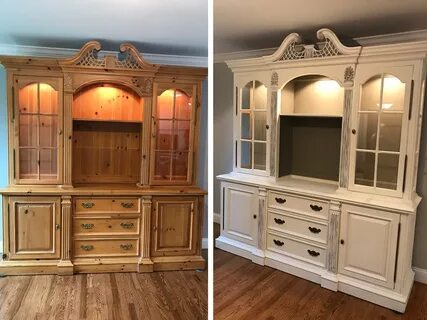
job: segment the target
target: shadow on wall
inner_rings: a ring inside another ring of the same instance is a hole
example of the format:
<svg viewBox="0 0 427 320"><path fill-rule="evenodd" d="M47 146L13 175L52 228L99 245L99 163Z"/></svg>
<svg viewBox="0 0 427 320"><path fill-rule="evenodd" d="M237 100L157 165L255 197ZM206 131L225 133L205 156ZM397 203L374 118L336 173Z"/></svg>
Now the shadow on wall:
<svg viewBox="0 0 427 320"><path fill-rule="evenodd" d="M4 68L0 65L0 147L1 145L0 154L0 188L5 187L8 183L8 159L7 144L8 140L7 127L7 113L6 102L7 104L6 95L6 72ZM0 222L0 243L2 243L2 232L3 234L2 222ZM1 199L0 197L0 208L2 208ZM2 244L0 247L0 251L2 251Z"/></svg>

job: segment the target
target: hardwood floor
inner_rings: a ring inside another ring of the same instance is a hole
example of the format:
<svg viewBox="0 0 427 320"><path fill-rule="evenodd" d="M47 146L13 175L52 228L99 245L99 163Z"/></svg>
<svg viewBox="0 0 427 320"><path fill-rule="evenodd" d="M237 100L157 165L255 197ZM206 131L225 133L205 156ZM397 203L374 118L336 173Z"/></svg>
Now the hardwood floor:
<svg viewBox="0 0 427 320"><path fill-rule="evenodd" d="M129 273L94 274L67 276L44 275L36 276L10 276L0 279L0 320L19 319L25 320L36 319L53 319L57 320L70 319L97 319L101 320L114 319L123 320L132 319L207 319L207 281L208 275L206 270L202 272L196 271L178 271L149 273L145 274Z"/></svg>
<svg viewBox="0 0 427 320"><path fill-rule="evenodd" d="M335 292L322 288L317 284L274 269L257 265L248 260L215 248L214 257L214 308L215 320L227 319L276 320L300 319L309 320L314 319L319 320L324 319L367 320L382 319L405 319L410 320L427 319L427 285L415 282L405 315L398 314L392 311L348 295L339 292Z"/></svg>

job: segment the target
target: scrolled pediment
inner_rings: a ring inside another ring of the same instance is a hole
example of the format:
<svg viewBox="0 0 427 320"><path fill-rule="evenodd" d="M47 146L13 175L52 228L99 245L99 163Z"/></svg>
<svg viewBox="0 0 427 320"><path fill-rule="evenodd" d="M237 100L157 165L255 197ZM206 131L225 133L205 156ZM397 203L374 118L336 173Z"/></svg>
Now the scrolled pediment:
<svg viewBox="0 0 427 320"><path fill-rule="evenodd" d="M336 35L331 30L324 28L317 31L317 38L322 42L319 44L303 44L300 35L296 33L291 34L286 37L276 52L269 56L266 56L265 59L271 62L291 60L295 60L330 57L345 55L358 55L360 52L361 46L353 47L348 47L342 44Z"/></svg>

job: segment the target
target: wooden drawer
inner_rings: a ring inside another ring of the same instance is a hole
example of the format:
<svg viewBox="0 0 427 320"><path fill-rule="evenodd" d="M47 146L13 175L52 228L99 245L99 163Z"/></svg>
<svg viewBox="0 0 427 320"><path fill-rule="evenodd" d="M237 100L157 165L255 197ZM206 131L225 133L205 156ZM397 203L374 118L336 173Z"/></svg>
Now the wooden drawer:
<svg viewBox="0 0 427 320"><path fill-rule="evenodd" d="M79 239L74 241L74 257L100 257L123 256L138 256L139 248L139 239Z"/></svg>
<svg viewBox="0 0 427 320"><path fill-rule="evenodd" d="M268 233L267 238L267 248L273 251L286 254L292 257L312 263L320 266L325 267L326 263L326 249L318 246L312 245L308 243L302 242L284 237L278 236L274 234Z"/></svg>
<svg viewBox="0 0 427 320"><path fill-rule="evenodd" d="M327 242L328 231L326 221L323 223L315 222L311 220L301 217L296 216L291 214L283 213L280 214L270 211L268 213L268 228L278 231L305 238L312 241L317 241L325 245Z"/></svg>
<svg viewBox="0 0 427 320"><path fill-rule="evenodd" d="M307 214L319 218L328 219L329 207L328 202L324 201L315 200L313 199L289 195L285 193L281 193L273 191L269 191L268 198L268 207L283 210L288 210L300 213Z"/></svg>
<svg viewBox="0 0 427 320"><path fill-rule="evenodd" d="M116 213L120 213L124 212L129 213L140 213L140 198L77 198L75 201L75 213L105 213L109 212Z"/></svg>
<svg viewBox="0 0 427 320"><path fill-rule="evenodd" d="M140 226L139 222L139 218L129 218L115 217L107 218L99 217L93 218L73 218L73 230L75 236L82 235L138 235Z"/></svg>

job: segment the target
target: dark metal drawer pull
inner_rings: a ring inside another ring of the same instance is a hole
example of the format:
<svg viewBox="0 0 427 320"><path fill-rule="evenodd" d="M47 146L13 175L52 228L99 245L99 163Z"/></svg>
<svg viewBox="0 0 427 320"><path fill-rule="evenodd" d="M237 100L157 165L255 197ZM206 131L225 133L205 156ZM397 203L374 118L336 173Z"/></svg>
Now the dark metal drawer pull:
<svg viewBox="0 0 427 320"><path fill-rule="evenodd" d="M88 209L91 208L95 206L95 204L91 202L84 202L80 204L83 205L81 206Z"/></svg>
<svg viewBox="0 0 427 320"><path fill-rule="evenodd" d="M88 251L93 250L94 246L93 248L93 245L81 245L81 249L85 250L83 251Z"/></svg>
<svg viewBox="0 0 427 320"><path fill-rule="evenodd" d="M307 251L309 254L310 255L314 257L316 257L320 255L320 253L313 250L308 249Z"/></svg>
<svg viewBox="0 0 427 320"><path fill-rule="evenodd" d="M275 200L277 203L282 204L286 202L286 199L282 198L280 198L276 197Z"/></svg>
<svg viewBox="0 0 427 320"><path fill-rule="evenodd" d="M275 238L273 241L275 245L279 246L283 246L284 244L285 243L279 240L275 240Z"/></svg>
<svg viewBox="0 0 427 320"><path fill-rule="evenodd" d="M285 223L285 220L280 219L278 218L274 218L274 220L277 224L281 224L280 225Z"/></svg>
<svg viewBox="0 0 427 320"><path fill-rule="evenodd" d="M310 205L310 208L314 211L321 211L323 208L321 206L315 205Z"/></svg>
<svg viewBox="0 0 427 320"><path fill-rule="evenodd" d="M309 227L307 228L311 231L310 232L317 234L321 232L321 229L314 227Z"/></svg>
<svg viewBox="0 0 427 320"><path fill-rule="evenodd" d="M132 248L134 246L131 244L121 244L120 247L121 248L124 250L128 250Z"/></svg>
<svg viewBox="0 0 427 320"><path fill-rule="evenodd" d="M84 229L92 229L94 226L94 224L89 223L87 224L81 224L81 227Z"/></svg>
<svg viewBox="0 0 427 320"><path fill-rule="evenodd" d="M126 203L122 202L121 205L122 207L127 208L132 208L134 205L134 203Z"/></svg>
<svg viewBox="0 0 427 320"><path fill-rule="evenodd" d="M132 223L121 223L121 226L124 228L128 229L133 228L134 224Z"/></svg>

